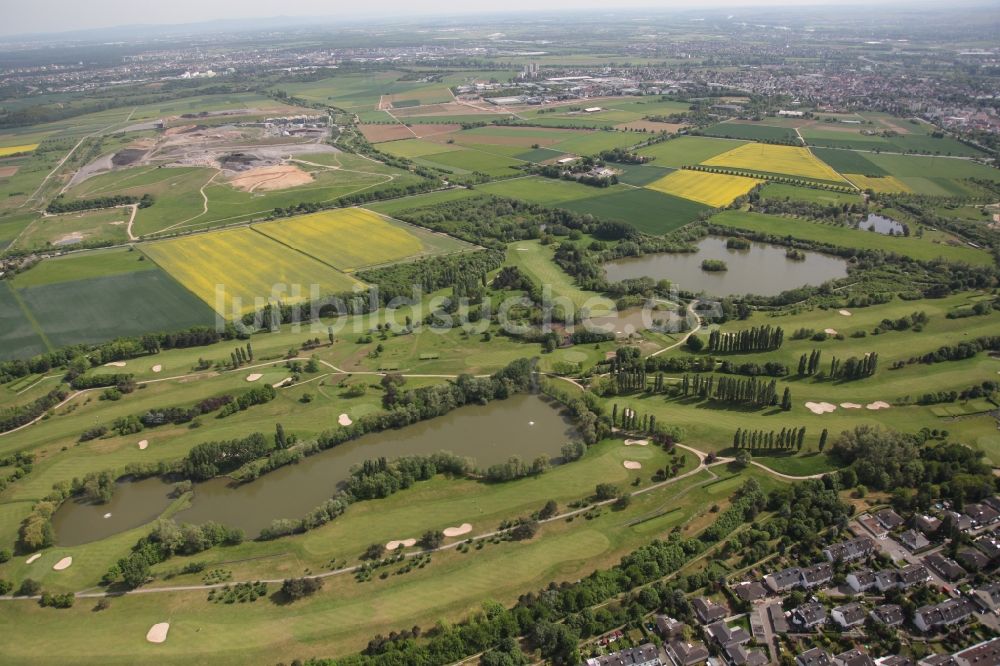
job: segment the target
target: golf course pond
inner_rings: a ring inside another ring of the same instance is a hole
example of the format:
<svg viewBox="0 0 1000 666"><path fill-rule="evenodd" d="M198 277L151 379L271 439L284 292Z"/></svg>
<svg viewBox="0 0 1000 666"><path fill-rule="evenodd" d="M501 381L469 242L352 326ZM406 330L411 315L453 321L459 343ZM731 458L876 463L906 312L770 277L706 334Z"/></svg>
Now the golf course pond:
<svg viewBox="0 0 1000 666"><path fill-rule="evenodd" d="M728 249L726 237L709 236L697 243L698 251L689 253L658 253L607 262L604 266L609 282L646 277L669 280L682 290L719 297L749 294L772 296L788 290L806 286L817 286L827 281L847 277L847 261L841 258L816 252L804 251L804 259L793 259L786 257L786 247L752 241L748 249ZM727 271L708 271L701 269L704 260L720 260L726 263Z"/></svg>
<svg viewBox="0 0 1000 666"><path fill-rule="evenodd" d="M484 468L516 456L528 462L543 454L556 460L563 445L577 436L572 421L565 417L559 405L540 396L520 394L484 405L465 406L440 417L399 429L370 434L282 467L249 483L237 484L223 477L196 484L190 506L172 516L179 523L202 523L212 521L243 529L251 539L277 518L300 518L334 495L340 485L348 478L352 467L370 459L423 455L444 451L473 459L477 467ZM150 523L169 506L174 485L157 477L138 481L120 481L112 500L104 505L68 499L55 513L52 520L58 546L72 546L97 540Z"/></svg>

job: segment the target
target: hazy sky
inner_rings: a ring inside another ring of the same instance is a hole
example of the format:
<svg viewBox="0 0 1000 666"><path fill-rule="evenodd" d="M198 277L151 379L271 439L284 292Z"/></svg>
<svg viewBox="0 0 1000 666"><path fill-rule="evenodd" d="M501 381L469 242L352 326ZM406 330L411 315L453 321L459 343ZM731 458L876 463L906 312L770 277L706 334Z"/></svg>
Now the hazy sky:
<svg viewBox="0 0 1000 666"><path fill-rule="evenodd" d="M228 18L256 18L278 16L352 17L380 15L387 17L420 14L451 14L475 12L529 10L620 9L625 7L646 8L682 8L777 5L843 4L845 0L623 0L506 0L500 2L477 0L379 0L369 3L340 0L294 0L288 3L268 0L2 0L0 34L8 35L43 32L53 32L134 24L181 24ZM881 4L887 0L875 0Z"/></svg>

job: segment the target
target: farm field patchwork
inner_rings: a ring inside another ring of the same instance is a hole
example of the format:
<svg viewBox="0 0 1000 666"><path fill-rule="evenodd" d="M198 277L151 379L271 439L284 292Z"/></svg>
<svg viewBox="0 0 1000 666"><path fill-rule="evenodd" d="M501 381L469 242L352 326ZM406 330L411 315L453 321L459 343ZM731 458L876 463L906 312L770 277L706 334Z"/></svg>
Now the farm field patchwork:
<svg viewBox="0 0 1000 666"><path fill-rule="evenodd" d="M843 179L837 172L821 161L806 148L754 143L749 143L702 161L704 166L727 167L790 175L825 181L843 182Z"/></svg>
<svg viewBox="0 0 1000 666"><path fill-rule="evenodd" d="M725 207L738 197L746 194L752 189L763 182L757 179L689 170L678 170L646 186L651 190L701 203L711 207Z"/></svg>
<svg viewBox="0 0 1000 666"><path fill-rule="evenodd" d="M908 193L912 191L906 184L893 176L871 176L859 174L845 173L844 176L857 187L863 190L869 189L876 193Z"/></svg>
<svg viewBox="0 0 1000 666"><path fill-rule="evenodd" d="M682 136L639 149L638 153L654 158L653 165L657 166L678 168L702 163L720 154L725 153L746 143L746 142L727 139L689 136Z"/></svg>
<svg viewBox="0 0 1000 666"><path fill-rule="evenodd" d="M285 245L345 272L351 272L364 267L470 248L468 244L387 218L362 208L350 208L328 211L256 225L253 229Z"/></svg>
<svg viewBox="0 0 1000 666"><path fill-rule="evenodd" d="M242 315L261 307L274 297L288 303L299 302L309 297L310 288L315 285L322 295L348 291L360 283L342 272L281 244L249 228L239 228L144 244L139 248L162 268L221 315L226 317ZM217 298L217 288L221 284L224 298Z"/></svg>

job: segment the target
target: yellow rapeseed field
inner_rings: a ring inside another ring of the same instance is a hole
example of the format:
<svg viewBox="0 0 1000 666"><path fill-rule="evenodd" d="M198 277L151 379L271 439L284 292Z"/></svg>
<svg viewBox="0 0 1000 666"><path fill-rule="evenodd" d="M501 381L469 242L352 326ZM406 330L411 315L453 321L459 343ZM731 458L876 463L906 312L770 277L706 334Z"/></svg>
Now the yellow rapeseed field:
<svg viewBox="0 0 1000 666"><path fill-rule="evenodd" d="M29 144L14 146L8 146L0 147L0 157L4 157L15 154L34 151L38 146L40 144L34 143L36 144Z"/></svg>
<svg viewBox="0 0 1000 666"><path fill-rule="evenodd" d="M739 176L734 176L689 170L678 170L646 186L650 189L702 203L714 207L723 207L729 205L736 198L747 193L754 187L765 181Z"/></svg>
<svg viewBox="0 0 1000 666"><path fill-rule="evenodd" d="M800 147L754 143L748 143L702 162L704 166L727 167L795 176L814 179L843 182L843 178L832 168L817 158L809 149Z"/></svg>
<svg viewBox="0 0 1000 666"><path fill-rule="evenodd" d="M874 177L858 174L845 174L845 177L860 189L870 189L877 193L907 193L911 192L910 188L904 183L892 176Z"/></svg>
<svg viewBox="0 0 1000 666"><path fill-rule="evenodd" d="M256 230L280 242L344 271L356 270L362 267L393 262L424 253L424 246L420 239L405 228L392 223L375 213L364 209L351 208L321 212L254 226Z"/></svg>
<svg viewBox="0 0 1000 666"><path fill-rule="evenodd" d="M229 318L253 311L269 299L276 298L285 303L299 302L309 298L311 285L317 285L320 296L349 291L358 281L335 269L275 241L249 228L237 228L141 245L143 252L183 285L223 316ZM223 287L224 298L218 298L218 285Z"/></svg>

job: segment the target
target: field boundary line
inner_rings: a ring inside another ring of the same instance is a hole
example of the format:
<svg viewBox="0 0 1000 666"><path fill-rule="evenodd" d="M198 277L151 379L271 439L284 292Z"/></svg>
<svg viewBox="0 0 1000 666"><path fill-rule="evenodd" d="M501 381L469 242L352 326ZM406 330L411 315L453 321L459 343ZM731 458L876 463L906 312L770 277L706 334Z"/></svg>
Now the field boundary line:
<svg viewBox="0 0 1000 666"><path fill-rule="evenodd" d="M39 337L49 352L55 351L55 348L50 341L39 323L11 282L6 280L7 286L12 296L17 303L22 313L28 321L34 331Z"/></svg>

